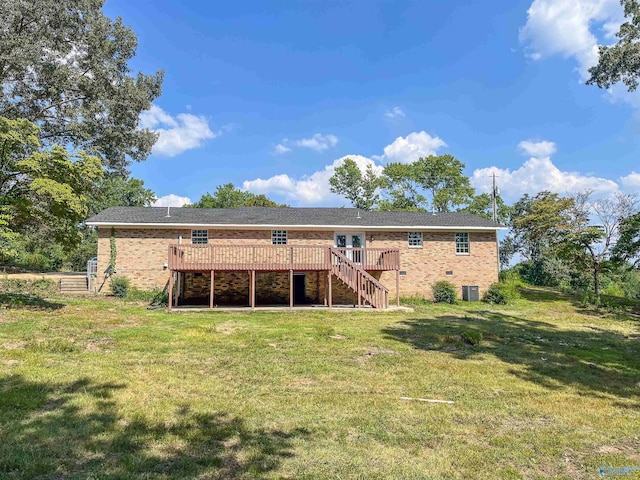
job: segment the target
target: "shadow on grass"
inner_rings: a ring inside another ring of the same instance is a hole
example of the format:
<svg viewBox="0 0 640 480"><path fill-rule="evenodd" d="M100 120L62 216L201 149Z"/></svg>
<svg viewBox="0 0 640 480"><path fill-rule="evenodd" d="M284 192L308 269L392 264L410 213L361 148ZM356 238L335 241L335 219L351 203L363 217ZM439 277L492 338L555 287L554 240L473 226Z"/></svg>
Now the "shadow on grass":
<svg viewBox="0 0 640 480"><path fill-rule="evenodd" d="M154 478L243 478L260 475L278 467L281 459L291 455L291 442L294 437L307 435L307 431L297 430L288 433L275 430L254 430L247 427L242 419L231 417L223 413L191 413L188 407L177 408L171 419L160 422L150 422L141 415L128 419L121 416L112 395L114 391L125 388L122 384L98 384L85 380L64 384L32 382L16 375L0 379L0 431L3 437L0 446L0 479L60 478L143 479Z"/></svg>
<svg viewBox="0 0 640 480"><path fill-rule="evenodd" d="M551 389L559 389L565 386L574 386L584 394L597 395L607 394L639 400L640 358L638 354L640 342L638 337L626 336L605 329L581 330L569 330L559 329L551 323L531 320L498 312L486 311L474 311L460 316L440 316L433 319L410 319L383 330L387 337L413 345L417 349L442 351L458 359L466 359L481 355L491 355L514 366L509 373L526 380L539 384ZM483 339L478 346L467 345L462 340L462 335L465 331L480 332Z"/></svg>
<svg viewBox="0 0 640 480"><path fill-rule="evenodd" d="M17 293L2 293L0 296L0 308L32 310L41 311L48 311L57 310L64 307L64 304L47 300L36 295Z"/></svg>

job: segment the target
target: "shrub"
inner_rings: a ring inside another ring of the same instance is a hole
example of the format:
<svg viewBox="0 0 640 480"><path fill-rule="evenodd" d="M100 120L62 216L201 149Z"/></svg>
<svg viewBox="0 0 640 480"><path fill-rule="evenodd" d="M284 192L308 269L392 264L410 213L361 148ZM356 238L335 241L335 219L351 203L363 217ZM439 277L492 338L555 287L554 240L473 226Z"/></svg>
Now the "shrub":
<svg viewBox="0 0 640 480"><path fill-rule="evenodd" d="M476 346L480 344L483 338L482 332L477 331L473 330L466 330L462 335L462 340L466 343L471 345Z"/></svg>
<svg viewBox="0 0 640 480"><path fill-rule="evenodd" d="M496 283L492 283L483 296L482 301L491 304L496 304L503 305L507 303L507 299L500 284Z"/></svg>
<svg viewBox="0 0 640 480"><path fill-rule="evenodd" d="M167 306L169 302L169 300L168 291L164 290L157 290L151 302L152 305L156 305Z"/></svg>
<svg viewBox="0 0 640 480"><path fill-rule="evenodd" d="M438 281L432 286L434 301L437 303L443 303L454 304L456 300L456 288L451 282L445 281Z"/></svg>
<svg viewBox="0 0 640 480"><path fill-rule="evenodd" d="M168 305L168 292L160 289L156 289L149 291L140 290L134 287L133 287L128 290L126 297L127 300L136 301L148 302L149 304L157 306Z"/></svg>
<svg viewBox="0 0 640 480"><path fill-rule="evenodd" d="M119 298L125 298L129 292L130 286L130 281L127 277L121 276L113 276L111 280L110 284L113 295Z"/></svg>

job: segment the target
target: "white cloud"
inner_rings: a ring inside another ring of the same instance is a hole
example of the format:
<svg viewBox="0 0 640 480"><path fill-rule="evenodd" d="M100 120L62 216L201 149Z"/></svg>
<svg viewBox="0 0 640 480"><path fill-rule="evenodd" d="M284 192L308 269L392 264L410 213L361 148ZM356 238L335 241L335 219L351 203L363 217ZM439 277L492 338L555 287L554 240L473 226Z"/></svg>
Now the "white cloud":
<svg viewBox="0 0 640 480"><path fill-rule="evenodd" d="M405 117L405 113L404 112L400 107L396 106L391 109L385 111L384 115L386 118L393 119L404 117Z"/></svg>
<svg viewBox="0 0 640 480"><path fill-rule="evenodd" d="M274 153L279 154L283 154L291 151L291 148L290 148L285 145L281 143L282 144L277 144L274 148Z"/></svg>
<svg viewBox="0 0 640 480"><path fill-rule="evenodd" d="M310 138L303 139L296 141L295 144L300 147L307 148L314 150L319 152L335 146L338 142L338 138L334 135L324 135L317 133Z"/></svg>
<svg viewBox="0 0 640 480"><path fill-rule="evenodd" d="M376 165L374 161L369 158L359 155L348 155L338 159L323 169L315 172L308 176L304 176L299 179L295 179L285 174L276 175L266 179L260 178L243 182L243 189L256 193L273 194L279 195L290 201L302 204L313 205L326 204L330 202L337 203L344 200L330 192L329 178L335 173L335 168L341 165L346 158L352 159L364 173L368 165L372 165L377 174L381 174L382 166Z"/></svg>
<svg viewBox="0 0 640 480"><path fill-rule="evenodd" d="M173 157L185 151L201 147L205 140L217 137L221 132L212 132L205 117L186 113L177 114L175 118L156 105L152 105L151 109L140 113L140 127L149 129L158 134L158 139L153 148L153 153L159 155Z"/></svg>
<svg viewBox="0 0 640 480"><path fill-rule="evenodd" d="M323 134L317 133L312 136L313 137L296 140L291 140L287 138L283 139L280 143L275 146L273 152L276 154L282 154L290 152L294 147L311 149L317 152L321 152L337 145L339 140L337 136L330 134L325 135Z"/></svg>
<svg viewBox="0 0 640 480"><path fill-rule="evenodd" d="M555 143L544 141L535 143L530 141L522 141L518 146L524 153L531 156L524 164L515 170L498 168L494 166L475 170L471 179L472 185L481 192L491 192L492 174L496 173L497 183L503 197L508 201L517 201L524 193L534 194L546 190L561 194L574 193L580 191L590 190L597 194L606 195L618 191L618 184L611 180L591 175L584 175L578 172L563 171L553 164L550 157L555 151Z"/></svg>
<svg viewBox="0 0 640 480"><path fill-rule="evenodd" d="M572 57L577 61L579 74L582 81L589 79L588 69L598 62L598 43L597 32L606 39L611 39L617 31L624 18L619 0L534 0L528 10L527 22L520 30L520 42L526 45L527 55L534 60L540 60L555 55L560 55L566 58Z"/></svg>
<svg viewBox="0 0 640 480"><path fill-rule="evenodd" d="M628 175L624 176L620 178L620 182L621 182L623 186L630 188L640 188L640 173L635 173L637 172L633 171Z"/></svg>
<svg viewBox="0 0 640 480"><path fill-rule="evenodd" d="M415 161L419 158L431 155L435 155L438 149L447 146L445 142L437 136L433 137L424 131L410 133L405 137L398 137L390 144L384 148L384 155L380 156L374 156L375 159L387 162L391 162L410 163Z"/></svg>
<svg viewBox="0 0 640 480"><path fill-rule="evenodd" d="M547 141L534 142L530 140L521 141L518 145L518 147L525 155L529 155L533 157L550 157L556 150L555 143Z"/></svg>
<svg viewBox="0 0 640 480"><path fill-rule="evenodd" d="M157 207L181 207L187 204L192 203L190 197L184 197L173 194L169 194L159 198L154 202L152 206Z"/></svg>

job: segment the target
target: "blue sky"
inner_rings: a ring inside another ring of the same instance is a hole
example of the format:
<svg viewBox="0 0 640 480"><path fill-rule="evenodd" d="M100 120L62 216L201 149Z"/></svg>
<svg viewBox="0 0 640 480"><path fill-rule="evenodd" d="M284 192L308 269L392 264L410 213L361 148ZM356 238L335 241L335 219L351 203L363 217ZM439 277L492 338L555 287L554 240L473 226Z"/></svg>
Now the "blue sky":
<svg viewBox="0 0 640 480"><path fill-rule="evenodd" d="M141 118L141 124L159 132L160 138L147 162L133 165L131 171L157 193L160 205L179 205L227 182L296 206L345 205L346 201L329 193L327 179L345 156L356 159L363 168L370 162L379 170L387 161L413 161L422 155L450 153L463 161L476 189L485 192L495 171L505 199L515 201L523 194L548 189L564 193L590 189L603 196L619 190L630 192L640 189L639 145L640 107L638 96L615 87L610 93L584 84L587 69L597 60L596 43L609 43L623 18L618 0L436 1L340 1L180 2L164 0L107 0L104 10L111 17L119 16L138 34L139 48L131 67L149 73L161 68L166 71L162 95Z"/></svg>

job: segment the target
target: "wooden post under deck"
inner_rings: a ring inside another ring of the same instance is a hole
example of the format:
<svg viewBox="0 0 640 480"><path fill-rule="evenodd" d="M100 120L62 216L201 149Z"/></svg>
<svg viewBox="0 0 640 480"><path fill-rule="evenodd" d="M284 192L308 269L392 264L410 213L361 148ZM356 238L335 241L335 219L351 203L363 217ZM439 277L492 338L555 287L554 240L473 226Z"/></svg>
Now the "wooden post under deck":
<svg viewBox="0 0 640 480"><path fill-rule="evenodd" d="M399 270L396 270L396 303L398 307L400 306L400 302L399 283Z"/></svg>
<svg viewBox="0 0 640 480"><path fill-rule="evenodd" d="M173 277L174 275L172 271L170 271L169 285L168 302L168 310L171 311L173 302Z"/></svg>
<svg viewBox="0 0 640 480"><path fill-rule="evenodd" d="M256 271L251 269L250 276L251 285L250 290L250 295L251 309L253 310L255 309L256 287Z"/></svg>
<svg viewBox="0 0 640 480"><path fill-rule="evenodd" d="M294 279L293 273L293 269L290 269L289 275L290 287L290 308L292 309L294 305L294 290L293 277Z"/></svg>
<svg viewBox="0 0 640 480"><path fill-rule="evenodd" d="M213 309L214 303L214 287L215 277L214 270L211 270L210 273L210 309Z"/></svg>
<svg viewBox="0 0 640 480"><path fill-rule="evenodd" d="M330 310L332 307L332 282L331 271L328 271L328 306Z"/></svg>
<svg viewBox="0 0 640 480"><path fill-rule="evenodd" d="M361 292L361 276L360 271L356 272L356 277L357 285L356 292L358 299L357 305L360 309L362 305Z"/></svg>

